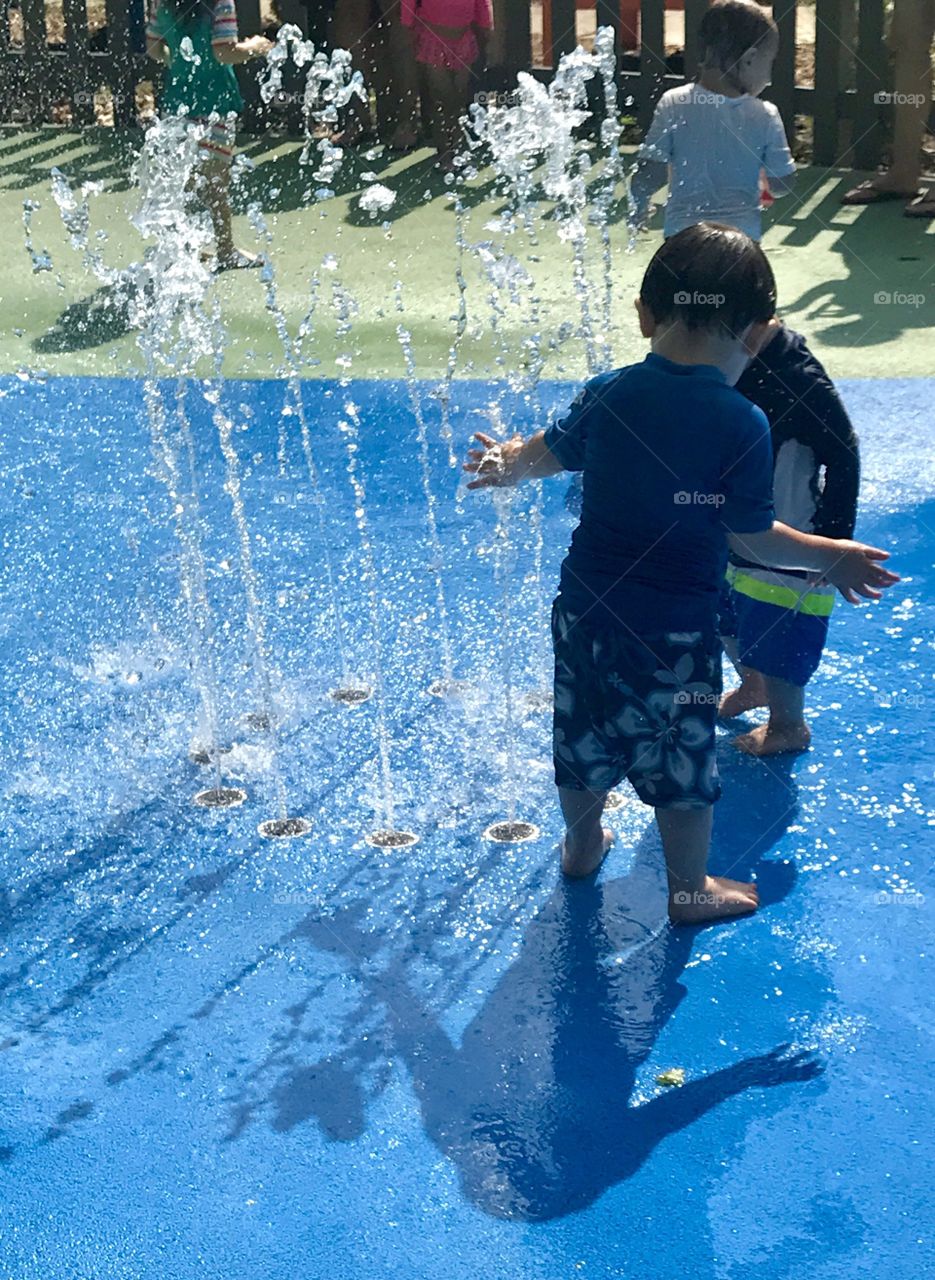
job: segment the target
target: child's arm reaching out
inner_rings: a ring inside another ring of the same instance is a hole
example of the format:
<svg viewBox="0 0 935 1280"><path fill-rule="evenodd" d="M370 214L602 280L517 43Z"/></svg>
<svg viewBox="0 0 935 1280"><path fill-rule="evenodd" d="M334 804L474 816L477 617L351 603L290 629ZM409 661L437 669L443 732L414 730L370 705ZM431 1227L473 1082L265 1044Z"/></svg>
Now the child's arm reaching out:
<svg viewBox="0 0 935 1280"><path fill-rule="evenodd" d="M899 576L878 563L889 558L889 552L854 541L843 539L830 539L800 532L775 521L770 529L754 533L728 533L731 550L744 558L771 567L813 571L826 581L837 588L849 603L859 603L859 597L878 600L884 590L899 581Z"/></svg>
<svg viewBox="0 0 935 1280"><path fill-rule="evenodd" d="M482 433L476 433L474 437L484 448L470 450L463 469L477 477L466 486L470 489L486 487L512 487L525 481L547 478L563 471L583 471L591 413L601 402L603 394L620 372L612 371L590 380L581 390L567 410L544 431L540 431L527 439L515 434L510 440L500 442Z"/></svg>
<svg viewBox="0 0 935 1280"><path fill-rule="evenodd" d="M673 158L674 120L670 96L666 93L656 106L653 118L637 156L637 165L629 184L628 193L628 222L632 230L642 230L650 212L650 201L657 191L669 181L669 167Z"/></svg>
<svg viewBox="0 0 935 1280"><path fill-rule="evenodd" d="M477 477L466 485L470 490L485 487L511 487L528 480L540 479L557 474L566 469L544 443L545 431L540 431L525 441L519 434L502 443L483 433L475 433L474 437L484 448L469 450L469 460L462 468Z"/></svg>
<svg viewBox="0 0 935 1280"><path fill-rule="evenodd" d="M669 181L668 165L663 161L641 157L630 180L628 222L633 230L643 230L649 215L651 200L658 190Z"/></svg>

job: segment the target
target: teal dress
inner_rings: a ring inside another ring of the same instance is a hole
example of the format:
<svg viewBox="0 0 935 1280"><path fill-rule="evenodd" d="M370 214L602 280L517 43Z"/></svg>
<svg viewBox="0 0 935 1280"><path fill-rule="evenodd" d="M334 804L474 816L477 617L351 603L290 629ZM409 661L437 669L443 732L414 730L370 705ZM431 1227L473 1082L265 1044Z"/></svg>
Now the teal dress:
<svg viewBox="0 0 935 1280"><path fill-rule="evenodd" d="M147 35L164 41L171 53L160 101L160 109L165 114L186 114L191 118L206 118L215 113L222 116L242 111L243 103L233 66L220 63L213 53L212 40L217 38L236 39L236 26L231 27L233 4L228 0L220 0L213 15L202 9L192 21L179 24L170 8L160 3L147 28ZM190 47L183 50L184 40L190 41Z"/></svg>

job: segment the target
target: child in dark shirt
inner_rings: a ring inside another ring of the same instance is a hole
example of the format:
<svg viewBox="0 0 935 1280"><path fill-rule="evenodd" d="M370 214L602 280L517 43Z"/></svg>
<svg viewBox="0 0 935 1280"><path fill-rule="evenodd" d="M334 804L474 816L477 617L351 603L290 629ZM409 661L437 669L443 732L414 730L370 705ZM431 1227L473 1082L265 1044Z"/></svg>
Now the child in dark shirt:
<svg viewBox="0 0 935 1280"><path fill-rule="evenodd" d="M529 438L499 442L483 434L464 468L476 476L469 487L508 486L570 470L583 472L583 510L564 564L552 618L555 659L553 761L566 830L561 865L568 876L587 876L600 867L612 837L600 824L607 795L625 776L655 813L664 846L672 920L689 923L736 916L757 909L756 886L707 874L714 802L720 794L715 751L721 656L716 619L728 548L748 560L809 571L825 578L849 599L875 598L898 578L880 565L886 551L798 532L773 520L772 455L767 418L733 386L768 334L775 309L775 282L759 246L737 229L702 223L671 237L658 249L644 277L637 305L641 329L653 349L642 363L591 379L565 417Z"/></svg>
<svg viewBox="0 0 935 1280"><path fill-rule="evenodd" d="M855 524L860 470L858 441L846 411L827 373L809 350L803 338L774 319L764 345L737 382L737 389L762 409L770 423L774 458L774 505L777 517L792 528L836 539L851 539ZM720 715L728 719L757 707L769 707L769 722L735 738L734 746L757 756L807 749L811 737L804 717L804 688L820 662L834 600L834 588L814 582L814 576L786 569L764 568L732 553L721 611L721 634L725 649L741 674L741 685L722 699Z"/></svg>

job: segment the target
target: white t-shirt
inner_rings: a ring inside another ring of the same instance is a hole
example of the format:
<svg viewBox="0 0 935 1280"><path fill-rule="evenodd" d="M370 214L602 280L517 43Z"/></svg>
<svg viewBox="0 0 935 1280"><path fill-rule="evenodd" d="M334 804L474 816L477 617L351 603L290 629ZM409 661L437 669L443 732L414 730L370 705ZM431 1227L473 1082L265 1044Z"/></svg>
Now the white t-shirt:
<svg viewBox="0 0 935 1280"><path fill-rule="evenodd" d="M758 241L761 234L759 175L762 168L768 177L787 177L795 172L782 121L776 106L746 94L732 98L710 92L694 82L666 92L659 102L639 156L671 165L670 189L665 211L664 234L668 237L702 220L736 226Z"/></svg>

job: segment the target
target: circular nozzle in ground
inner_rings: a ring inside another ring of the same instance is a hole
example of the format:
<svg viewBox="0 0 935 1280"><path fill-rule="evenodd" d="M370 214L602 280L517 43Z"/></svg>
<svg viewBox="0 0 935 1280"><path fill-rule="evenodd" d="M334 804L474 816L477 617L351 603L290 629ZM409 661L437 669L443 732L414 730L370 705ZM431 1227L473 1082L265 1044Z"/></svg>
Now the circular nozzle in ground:
<svg viewBox="0 0 935 1280"><path fill-rule="evenodd" d="M462 697L469 687L467 681L440 677L432 681L427 690L430 696L441 699Z"/></svg>
<svg viewBox="0 0 935 1280"><path fill-rule="evenodd" d="M216 787L199 792L194 796L193 801L198 806L208 808L222 808L235 807L243 804L246 799L246 792L239 788Z"/></svg>
<svg viewBox="0 0 935 1280"><path fill-rule="evenodd" d="M373 692L372 687L361 685L359 686L345 686L334 689L330 695L334 701L346 706L353 707L358 706L369 700Z"/></svg>
<svg viewBox="0 0 935 1280"><path fill-rule="evenodd" d="M517 843L530 841L538 837L541 830L534 824L519 820L504 820L490 825L483 833L484 837L495 842L504 843Z"/></svg>
<svg viewBox="0 0 935 1280"><path fill-rule="evenodd" d="M257 829L262 837L272 839L283 839L296 838L308 835L312 829L312 825L307 819L299 817L285 817L287 818L271 819L260 823Z"/></svg>
<svg viewBox="0 0 935 1280"><path fill-rule="evenodd" d="M418 836L414 833L409 831L393 829L381 829L368 834L365 838L367 844L379 848L401 848L413 846L418 840Z"/></svg>

